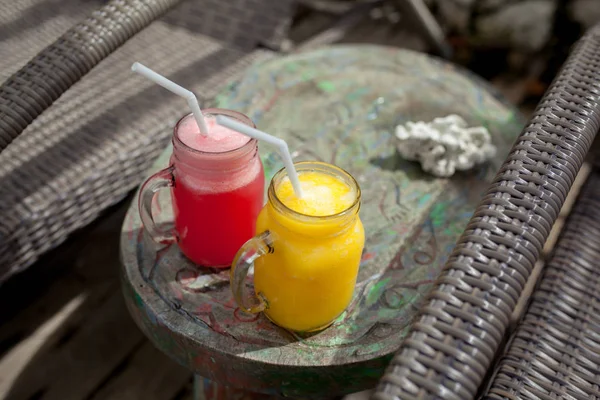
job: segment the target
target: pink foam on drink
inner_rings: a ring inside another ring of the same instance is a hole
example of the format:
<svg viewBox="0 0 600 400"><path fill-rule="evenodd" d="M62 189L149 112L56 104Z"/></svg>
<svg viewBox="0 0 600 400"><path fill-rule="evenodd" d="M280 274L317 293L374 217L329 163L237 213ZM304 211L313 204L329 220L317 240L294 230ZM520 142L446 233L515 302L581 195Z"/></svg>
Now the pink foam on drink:
<svg viewBox="0 0 600 400"><path fill-rule="evenodd" d="M179 124L178 131L179 139L187 146L199 151L215 153L229 151L237 149L249 142L250 138L238 132L217 124L215 118L209 115L204 116L209 131L208 135L202 135L199 130L197 123L193 116L189 115Z"/></svg>
<svg viewBox="0 0 600 400"><path fill-rule="evenodd" d="M249 162L240 168L239 161L234 161L230 164L222 158L218 160L221 169L233 168L228 172L226 181L221 174L209 173L198 167L193 158L207 156L193 156L187 158L185 163L180 163L177 170L177 178L186 186L198 193L220 193L232 191L250 184L263 174L262 164L258 162ZM210 115L204 115L209 131L208 136L204 136L200 132L196 121L192 115L188 115L177 124L176 134L180 141L190 148L207 153L222 153L238 149L247 144L252 139L238 132L217 124L215 118ZM183 158L183 153L178 156Z"/></svg>

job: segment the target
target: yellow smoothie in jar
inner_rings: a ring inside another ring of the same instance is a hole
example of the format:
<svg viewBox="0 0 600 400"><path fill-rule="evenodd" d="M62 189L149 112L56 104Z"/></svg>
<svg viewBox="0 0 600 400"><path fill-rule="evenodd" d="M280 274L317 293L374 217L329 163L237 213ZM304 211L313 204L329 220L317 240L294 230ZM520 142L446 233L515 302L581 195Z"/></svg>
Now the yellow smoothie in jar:
<svg viewBox="0 0 600 400"><path fill-rule="evenodd" d="M303 193L302 199L297 197L287 176L275 177L269 190L269 200L257 219L257 233L269 231L273 240L272 251L254 261L255 292L268 303L264 313L275 323L291 330L304 332L322 329L332 323L344 310L352 299L364 242L364 229L358 215L360 204L360 189L352 177L344 171L328 164L312 162L296 164Z"/></svg>

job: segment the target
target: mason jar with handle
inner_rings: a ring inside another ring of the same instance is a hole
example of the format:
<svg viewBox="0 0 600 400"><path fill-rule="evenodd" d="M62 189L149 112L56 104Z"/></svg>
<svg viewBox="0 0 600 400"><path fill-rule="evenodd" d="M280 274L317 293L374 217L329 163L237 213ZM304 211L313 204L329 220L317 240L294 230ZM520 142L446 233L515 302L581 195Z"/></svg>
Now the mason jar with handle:
<svg viewBox="0 0 600 400"><path fill-rule="evenodd" d="M352 299L365 239L363 226L359 216L361 194L359 185L349 173L335 166L319 162L301 162L295 164L302 187L303 198L294 200L290 195L293 191L285 170L279 171L272 180L268 190L268 200L257 220L257 235L244 244L235 257L230 274L233 295L240 308L249 313L262 312L277 325L296 332L310 332L326 328L343 312ZM254 294L246 289L248 271L254 264Z"/></svg>
<svg viewBox="0 0 600 400"><path fill-rule="evenodd" d="M184 116L175 126L172 140L173 150L169 167L154 174L143 184L139 196L139 211L142 222L152 239L158 243L177 243L185 256L198 265L212 267L229 267L238 249L255 233L257 217L264 203L264 171L258 152L258 141L218 125L214 120L216 115L226 115L254 128L252 121L244 115L235 111L220 109L207 109L203 111L209 130L208 136L202 136L192 114ZM153 200L159 189L170 188L174 219L174 230L165 231L155 223L152 208Z"/></svg>

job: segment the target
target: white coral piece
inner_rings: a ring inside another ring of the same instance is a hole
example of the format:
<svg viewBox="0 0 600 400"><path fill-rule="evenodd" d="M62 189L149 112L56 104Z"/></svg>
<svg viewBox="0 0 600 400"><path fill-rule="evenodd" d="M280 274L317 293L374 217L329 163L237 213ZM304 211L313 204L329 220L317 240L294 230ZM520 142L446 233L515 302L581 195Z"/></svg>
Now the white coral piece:
<svg viewBox="0 0 600 400"><path fill-rule="evenodd" d="M450 177L458 170L467 170L493 157L496 153L496 148L491 142L491 137L487 129L483 126L475 127L468 127L466 121L457 115L450 115L446 117L437 118L428 123L422 122L410 122L396 127L396 135L398 139L398 150L403 157L412 161L419 161L423 170L439 177Z"/></svg>

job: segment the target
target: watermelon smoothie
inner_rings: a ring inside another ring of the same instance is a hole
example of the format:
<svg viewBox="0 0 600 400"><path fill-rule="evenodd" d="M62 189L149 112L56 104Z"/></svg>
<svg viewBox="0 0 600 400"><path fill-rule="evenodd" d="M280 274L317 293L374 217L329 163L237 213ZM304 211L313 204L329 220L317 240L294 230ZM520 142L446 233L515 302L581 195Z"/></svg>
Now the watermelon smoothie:
<svg viewBox="0 0 600 400"><path fill-rule="evenodd" d="M220 268L229 267L238 249L255 234L256 220L264 201L264 170L258 154L257 141L215 123L214 115L224 115L254 127L252 121L242 114L229 110L207 109L203 110L209 131L207 136L202 135L192 114L183 117L175 126L173 137L173 153L170 160L168 183L162 186L170 186L175 223L175 230L171 238L176 240L183 254L197 265ZM146 186L155 191L148 182L143 186L140 198L140 212L143 217L141 200ZM164 236L153 236L158 241L165 242ZM152 235L153 221L148 221L152 226L148 231ZM154 175L165 174L164 170Z"/></svg>

